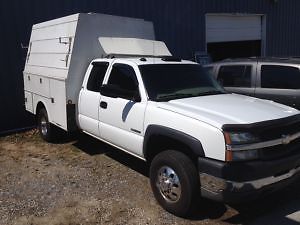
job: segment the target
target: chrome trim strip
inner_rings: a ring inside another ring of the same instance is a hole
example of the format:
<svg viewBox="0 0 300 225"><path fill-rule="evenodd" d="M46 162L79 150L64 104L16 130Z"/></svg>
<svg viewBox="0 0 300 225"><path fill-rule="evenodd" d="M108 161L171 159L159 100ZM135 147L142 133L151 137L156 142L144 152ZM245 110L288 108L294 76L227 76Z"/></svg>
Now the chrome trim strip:
<svg viewBox="0 0 300 225"><path fill-rule="evenodd" d="M244 183L247 184L251 184L254 188L258 189L264 187L264 186L276 183L286 179L290 178L299 172L300 172L300 167L299 167L296 169L289 170L291 171L287 173L277 177L269 177L254 181Z"/></svg>
<svg viewBox="0 0 300 225"><path fill-rule="evenodd" d="M202 182L204 186L204 188L208 188L208 190L213 190L219 192L220 192L227 189L230 190L240 190L244 187L247 186L257 190L266 186L271 185L290 178L299 173L300 171L300 167L299 167L295 169L291 169L288 173L278 176L275 176L263 178L261 179L243 182L238 182L227 180L226 180L209 175L205 173L200 173L200 182ZM205 182L205 180L209 180L211 182Z"/></svg>
<svg viewBox="0 0 300 225"><path fill-rule="evenodd" d="M238 146L226 145L227 150L236 151L240 151L258 149L263 148L270 147L283 144L284 145L286 145L295 140L299 138L300 138L300 132L299 132L292 135L283 135L282 138L277 139L263 142L255 143L251 144L239 145Z"/></svg>
<svg viewBox="0 0 300 225"><path fill-rule="evenodd" d="M238 188L245 185L249 185L249 184L255 188L255 189L259 189L265 186L273 184L284 180L290 178L299 172L300 172L300 167L298 167L298 168L290 170L289 172L280 176L274 177L275 176L260 179L258 180L251 181L243 183L233 182L232 183L234 187Z"/></svg>

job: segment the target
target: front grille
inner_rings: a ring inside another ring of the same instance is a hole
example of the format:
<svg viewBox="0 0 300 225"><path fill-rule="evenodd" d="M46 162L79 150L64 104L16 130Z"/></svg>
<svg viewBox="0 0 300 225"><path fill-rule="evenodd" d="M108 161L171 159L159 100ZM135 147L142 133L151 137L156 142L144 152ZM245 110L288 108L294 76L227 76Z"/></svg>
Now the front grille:
<svg viewBox="0 0 300 225"><path fill-rule="evenodd" d="M300 123L299 118L295 120L285 121L281 123L277 123L275 126L271 126L261 127L257 130L255 132L261 141L266 141L280 139L288 135L292 135L300 132ZM261 159L265 160L278 159L283 157L292 155L296 154L300 154L300 138L299 138L287 144L282 144L275 146L264 148L260 150L259 151L259 155Z"/></svg>
<svg viewBox="0 0 300 225"><path fill-rule="evenodd" d="M291 135L300 132L300 122L296 122L294 123L284 124L280 126L272 127L261 128L260 130L256 130L255 133L262 141L266 141L271 140L278 139L283 137L283 135Z"/></svg>
<svg viewBox="0 0 300 225"><path fill-rule="evenodd" d="M264 148L259 150L259 158L263 160L269 160L282 158L286 156L290 156L298 154L300 154L300 138L296 140L295 140L290 143L286 145L283 144L275 146L269 147Z"/></svg>
<svg viewBox="0 0 300 225"><path fill-rule="evenodd" d="M269 141L281 139L288 135L292 135L296 134L300 132L300 114L296 114L296 115L274 120L265 121L249 124L227 124L223 125L222 129L227 132L248 132L253 134L259 138L260 142L264 142ZM259 156L260 159L265 160L276 159L281 158L287 156L300 154L300 138L296 139L288 144L282 144L270 147L263 148L258 150Z"/></svg>

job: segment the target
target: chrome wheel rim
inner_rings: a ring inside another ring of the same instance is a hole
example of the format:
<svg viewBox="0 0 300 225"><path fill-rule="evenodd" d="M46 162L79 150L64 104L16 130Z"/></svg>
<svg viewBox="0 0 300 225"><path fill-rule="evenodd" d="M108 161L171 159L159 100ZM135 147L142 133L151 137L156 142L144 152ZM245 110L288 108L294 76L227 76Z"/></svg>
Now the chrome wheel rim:
<svg viewBox="0 0 300 225"><path fill-rule="evenodd" d="M160 168L158 172L157 177L156 185L158 188L161 194L165 200L172 203L176 202L180 199L181 195L181 186L180 181L178 176L173 169L167 166L163 166L165 167Z"/></svg>
<svg viewBox="0 0 300 225"><path fill-rule="evenodd" d="M42 135L43 133L43 136L47 135L48 130L47 125L47 121L45 117L43 115L40 120L40 124Z"/></svg>

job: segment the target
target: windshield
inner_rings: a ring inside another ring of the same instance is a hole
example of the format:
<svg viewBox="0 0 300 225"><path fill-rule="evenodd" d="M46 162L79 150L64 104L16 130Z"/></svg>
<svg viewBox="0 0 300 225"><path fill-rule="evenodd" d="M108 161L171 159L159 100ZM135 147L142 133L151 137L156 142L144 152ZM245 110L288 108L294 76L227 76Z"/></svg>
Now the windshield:
<svg viewBox="0 0 300 225"><path fill-rule="evenodd" d="M140 65L139 67L149 98L154 101L167 101L175 99L207 95L224 94L225 90L219 85L217 81L204 70L200 65L194 64L149 64L147 65Z"/></svg>

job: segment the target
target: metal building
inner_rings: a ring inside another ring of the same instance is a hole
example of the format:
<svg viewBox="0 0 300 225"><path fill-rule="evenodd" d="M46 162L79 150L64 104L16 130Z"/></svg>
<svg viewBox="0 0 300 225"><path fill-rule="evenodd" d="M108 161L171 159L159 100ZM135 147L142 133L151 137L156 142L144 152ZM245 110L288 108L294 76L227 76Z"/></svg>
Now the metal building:
<svg viewBox="0 0 300 225"><path fill-rule="evenodd" d="M297 15L300 9L300 0L190 0L186 1L180 0L91 0L84 1L76 0L46 0L42 1L32 0L23 1L15 0L9 1L0 1L0 41L1 45L0 64L1 68L0 77L0 134L5 131L31 126L34 122L33 118L24 110L24 102L22 72L27 49L22 47L28 45L32 24L80 12L94 12L124 16L142 18L154 22L156 35L159 40L165 41L171 51L175 55L185 59L193 59L196 52L208 52L216 60L231 57L254 56L300 56L300 25Z"/></svg>

